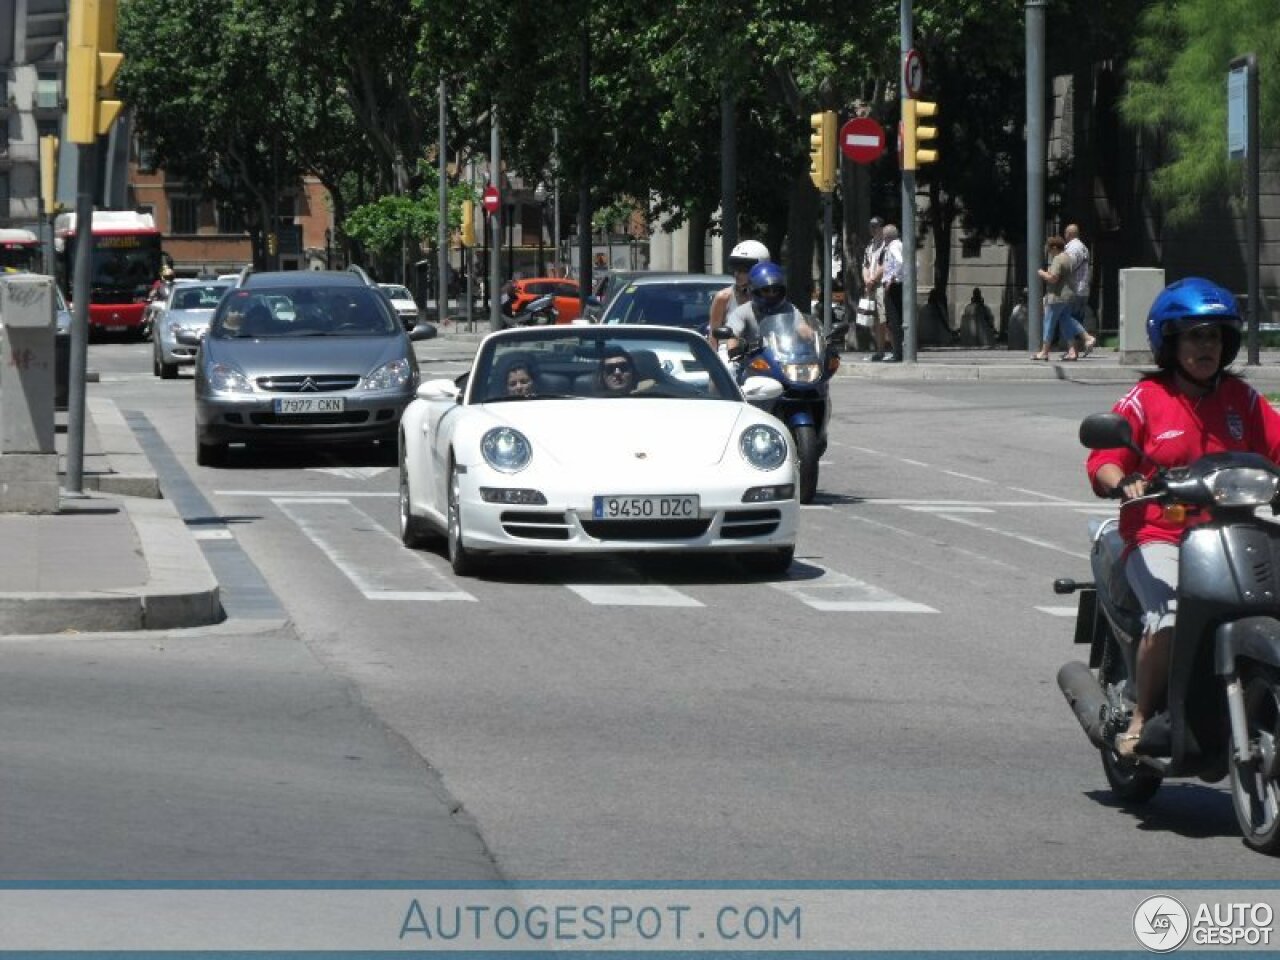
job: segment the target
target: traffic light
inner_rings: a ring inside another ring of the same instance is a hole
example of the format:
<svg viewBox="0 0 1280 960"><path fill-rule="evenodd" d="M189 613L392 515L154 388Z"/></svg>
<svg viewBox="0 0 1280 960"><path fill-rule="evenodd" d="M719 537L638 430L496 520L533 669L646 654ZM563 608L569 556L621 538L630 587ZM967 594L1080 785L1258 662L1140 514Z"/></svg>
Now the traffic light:
<svg viewBox="0 0 1280 960"><path fill-rule="evenodd" d="M937 116L937 103L907 98L902 101L902 170L915 171L919 165L936 162L939 156L937 150L926 147L922 150L920 141L934 141L937 135L937 126L919 126L919 118L931 118Z"/></svg>
<svg viewBox="0 0 1280 960"><path fill-rule="evenodd" d="M836 114L833 110L811 114L810 155L811 159L810 176L816 188L821 192L828 193L834 191L836 184L836 151L837 145Z"/></svg>
<svg viewBox="0 0 1280 960"><path fill-rule="evenodd" d="M461 233L461 243L467 247L475 247L475 206L474 201L467 199L462 202Z"/></svg>
<svg viewBox="0 0 1280 960"><path fill-rule="evenodd" d="M274 232L269 232L266 237L266 241L267 253L271 256L275 256L278 251L278 235Z"/></svg>
<svg viewBox="0 0 1280 960"><path fill-rule="evenodd" d="M94 144L98 135L107 133L122 109L122 103L114 97L113 84L124 57L117 50L117 0L72 0L66 73L67 135L72 142L79 144Z"/></svg>
<svg viewBox="0 0 1280 960"><path fill-rule="evenodd" d="M52 216L56 211L56 194L57 166L59 137L51 135L47 135L40 138L40 165L42 209L47 216Z"/></svg>

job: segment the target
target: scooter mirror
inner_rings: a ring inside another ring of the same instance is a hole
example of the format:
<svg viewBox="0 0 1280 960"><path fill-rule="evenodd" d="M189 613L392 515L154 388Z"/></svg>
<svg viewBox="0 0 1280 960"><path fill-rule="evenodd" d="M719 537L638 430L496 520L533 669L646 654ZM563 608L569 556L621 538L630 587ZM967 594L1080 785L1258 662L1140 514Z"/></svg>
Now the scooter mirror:
<svg viewBox="0 0 1280 960"><path fill-rule="evenodd" d="M1133 444L1130 423L1121 415L1113 412L1088 415L1082 422L1079 429L1079 439L1084 447L1095 450L1104 449L1126 448L1142 454Z"/></svg>

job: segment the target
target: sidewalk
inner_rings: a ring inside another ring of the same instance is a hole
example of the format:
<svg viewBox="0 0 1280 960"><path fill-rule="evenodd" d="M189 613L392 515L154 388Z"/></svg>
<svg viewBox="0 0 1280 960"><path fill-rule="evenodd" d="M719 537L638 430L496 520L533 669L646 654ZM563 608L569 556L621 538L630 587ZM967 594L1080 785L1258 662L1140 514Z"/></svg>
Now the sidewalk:
<svg viewBox="0 0 1280 960"><path fill-rule="evenodd" d="M86 408L83 478L84 496L62 495L58 514L0 513L0 634L45 634L65 632L184 628L215 623L223 618L217 582L195 539L169 500L160 499L158 477L112 401L89 397ZM66 417L58 414L56 448L65 459Z"/></svg>
<svg viewBox="0 0 1280 960"><path fill-rule="evenodd" d="M915 363L871 363L867 352L843 351L838 376L891 381L995 381L1055 381L1089 383L1109 382L1132 383L1154 367L1121 364L1116 350L1097 349L1088 357L1075 361L1060 361L1060 353L1052 354L1049 362L1033 361L1026 350L1010 350L1003 346L987 348L939 347L928 346L918 349ZM1249 366L1239 359L1233 368L1263 392L1280 391L1280 350L1263 350L1258 366ZM439 337L430 343L478 344L488 333L488 319L477 317L474 331L468 328L464 319L451 317L439 327Z"/></svg>

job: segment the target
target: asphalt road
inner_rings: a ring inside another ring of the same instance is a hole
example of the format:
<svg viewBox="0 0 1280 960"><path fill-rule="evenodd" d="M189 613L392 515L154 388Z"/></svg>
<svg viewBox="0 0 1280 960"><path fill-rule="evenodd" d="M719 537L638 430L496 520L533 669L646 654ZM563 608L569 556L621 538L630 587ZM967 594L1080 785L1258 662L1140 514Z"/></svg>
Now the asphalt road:
<svg viewBox="0 0 1280 960"><path fill-rule="evenodd" d="M1087 576L1088 516L1109 511L1088 490L1075 433L1081 415L1110 407L1117 385L836 381L832 446L823 464L818 503L803 511L798 560L786 578L751 578L731 562L700 560L512 563L483 580L459 580L438 553L405 551L395 538L394 461L373 448L234 456L223 470L194 467L190 378L160 383L143 345L97 344L90 353L101 392L155 432L285 608L307 650L433 770L475 823L503 874L519 880L1188 880L1272 879L1275 864L1244 849L1222 784L1170 783L1140 811L1111 803L1100 765L1053 681L1059 664L1084 655L1072 647L1070 609L1050 589L1055 576ZM438 341L419 345L427 377L464 370L470 348Z"/></svg>

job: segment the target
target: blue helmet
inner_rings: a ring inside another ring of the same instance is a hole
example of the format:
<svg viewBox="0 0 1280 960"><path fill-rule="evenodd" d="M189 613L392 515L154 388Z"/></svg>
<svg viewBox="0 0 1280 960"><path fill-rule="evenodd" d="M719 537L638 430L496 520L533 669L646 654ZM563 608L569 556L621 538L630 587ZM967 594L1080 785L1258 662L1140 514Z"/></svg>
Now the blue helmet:
<svg viewBox="0 0 1280 960"><path fill-rule="evenodd" d="M1157 296L1150 309L1147 320L1147 334L1153 356L1161 369L1173 369L1176 365L1176 336L1185 330L1204 325L1219 325L1222 329L1223 345L1220 369L1224 368L1235 359L1241 344L1241 319L1235 297L1226 289L1204 278L1188 277L1169 285Z"/></svg>
<svg viewBox="0 0 1280 960"><path fill-rule="evenodd" d="M786 283L784 273L777 263L765 260L759 263L751 269L748 279L748 286L753 302L761 311L768 313L777 309L786 299ZM765 289L770 289L770 293L765 293Z"/></svg>

